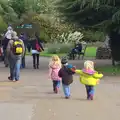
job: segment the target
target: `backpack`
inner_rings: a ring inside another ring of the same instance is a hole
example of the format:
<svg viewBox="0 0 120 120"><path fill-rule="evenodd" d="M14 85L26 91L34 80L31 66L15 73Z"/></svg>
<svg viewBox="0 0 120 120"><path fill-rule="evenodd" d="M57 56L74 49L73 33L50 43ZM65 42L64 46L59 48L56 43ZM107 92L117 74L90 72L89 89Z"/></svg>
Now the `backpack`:
<svg viewBox="0 0 120 120"><path fill-rule="evenodd" d="M39 52L43 51L42 50L38 42L38 40L36 40L36 50Z"/></svg>
<svg viewBox="0 0 120 120"><path fill-rule="evenodd" d="M15 40L13 43L13 53L16 55L21 55L23 52L23 42L22 42L19 40Z"/></svg>

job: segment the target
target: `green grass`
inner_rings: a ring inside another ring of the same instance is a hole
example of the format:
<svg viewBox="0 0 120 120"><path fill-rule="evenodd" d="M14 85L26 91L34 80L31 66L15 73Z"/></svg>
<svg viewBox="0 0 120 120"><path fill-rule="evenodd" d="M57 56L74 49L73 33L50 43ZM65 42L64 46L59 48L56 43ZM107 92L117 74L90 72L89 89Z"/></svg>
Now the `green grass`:
<svg viewBox="0 0 120 120"><path fill-rule="evenodd" d="M85 56L88 57L95 57L96 55L96 53L97 47L87 47L86 49Z"/></svg>
<svg viewBox="0 0 120 120"><path fill-rule="evenodd" d="M96 49L98 48L94 47L87 47L85 54L86 57L95 57L96 55ZM53 56L54 55L56 54L51 54L47 52L47 50L45 50L45 51L40 53L40 56L49 57ZM62 56L63 56L68 53L60 53L57 55ZM27 55L30 55L30 53L27 53Z"/></svg>
<svg viewBox="0 0 120 120"><path fill-rule="evenodd" d="M116 65L114 68L112 65L106 65L108 66L104 66L96 68L96 70L101 72L104 73L114 75L115 74L116 75L120 75L120 65Z"/></svg>

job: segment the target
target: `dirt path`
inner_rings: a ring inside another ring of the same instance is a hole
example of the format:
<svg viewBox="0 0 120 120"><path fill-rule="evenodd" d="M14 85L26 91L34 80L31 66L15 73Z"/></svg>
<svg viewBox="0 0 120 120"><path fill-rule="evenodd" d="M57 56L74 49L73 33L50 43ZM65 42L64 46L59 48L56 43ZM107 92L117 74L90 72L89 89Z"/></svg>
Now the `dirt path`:
<svg viewBox="0 0 120 120"><path fill-rule="evenodd" d="M28 69L22 70L21 74L21 78L20 82L16 83L11 82L7 81L7 78L9 71L6 67L5 69L1 63L0 64L0 115L2 120L68 120L102 120L119 120L120 118L120 77L107 77L107 76L102 80L100 85L96 87L96 93L94 101L87 101L86 98L85 90L84 86L80 84L78 80L78 76L74 76L74 82L71 86L71 90L72 94L71 99L69 100L64 99L64 96L61 87L60 94L56 95L52 93L52 84L50 80L48 80L47 73L47 64L48 60L43 58L44 62L41 59L41 69L36 71L29 68L32 68L32 63L30 59L28 61Z"/></svg>

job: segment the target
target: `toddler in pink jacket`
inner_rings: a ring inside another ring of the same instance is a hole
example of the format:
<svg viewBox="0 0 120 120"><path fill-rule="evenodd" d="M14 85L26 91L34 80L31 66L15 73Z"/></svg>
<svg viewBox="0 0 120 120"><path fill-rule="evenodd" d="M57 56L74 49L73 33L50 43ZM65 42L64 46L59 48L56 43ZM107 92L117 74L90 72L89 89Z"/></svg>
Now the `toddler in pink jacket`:
<svg viewBox="0 0 120 120"><path fill-rule="evenodd" d="M53 82L53 90L55 93L59 93L58 92L60 85L61 78L58 76L58 73L61 68L61 62L60 58L56 55L52 56L52 58L49 64L49 77Z"/></svg>

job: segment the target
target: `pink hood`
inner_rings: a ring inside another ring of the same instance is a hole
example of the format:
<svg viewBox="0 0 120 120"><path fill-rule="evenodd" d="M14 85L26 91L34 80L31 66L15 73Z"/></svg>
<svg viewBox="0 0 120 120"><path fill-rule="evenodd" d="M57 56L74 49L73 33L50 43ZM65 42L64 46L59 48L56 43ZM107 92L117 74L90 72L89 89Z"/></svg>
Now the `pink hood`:
<svg viewBox="0 0 120 120"><path fill-rule="evenodd" d="M49 67L49 75L51 79L51 80L60 81L61 79L58 75L58 73L61 68L59 65L52 65L50 66Z"/></svg>
<svg viewBox="0 0 120 120"><path fill-rule="evenodd" d="M82 71L85 73L90 74L88 75L93 75L95 72L96 71L90 70L83 69Z"/></svg>

